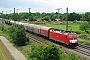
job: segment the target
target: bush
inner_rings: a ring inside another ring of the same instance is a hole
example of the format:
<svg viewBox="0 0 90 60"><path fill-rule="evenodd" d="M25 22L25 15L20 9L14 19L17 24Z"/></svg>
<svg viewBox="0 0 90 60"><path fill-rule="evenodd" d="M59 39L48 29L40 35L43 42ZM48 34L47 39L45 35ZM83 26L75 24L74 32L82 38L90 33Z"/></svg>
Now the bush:
<svg viewBox="0 0 90 60"><path fill-rule="evenodd" d="M68 56L69 60L80 60L80 57L75 55L75 54L74 55L73 53L69 54L69 58Z"/></svg>
<svg viewBox="0 0 90 60"><path fill-rule="evenodd" d="M43 50L45 46L41 44L37 45L33 44L31 46L31 52L29 53L29 57L33 59L33 60L37 59L35 60L43 60Z"/></svg>
<svg viewBox="0 0 90 60"><path fill-rule="evenodd" d="M29 58L27 59L32 60L30 59L35 60L80 60L80 57L75 55L76 54L71 53L73 54L64 54L63 50L62 50L57 46L53 44L48 45L48 46L41 44L37 45L33 44L31 46L31 52L29 54Z"/></svg>
<svg viewBox="0 0 90 60"><path fill-rule="evenodd" d="M84 23L80 24L80 30L82 30L89 34L89 31L86 30L89 30L90 27L88 22L82 22Z"/></svg>
<svg viewBox="0 0 90 60"><path fill-rule="evenodd" d="M49 45L45 48L43 53L44 57L43 60L60 60L60 53L61 52L61 54L64 52L59 51L59 48L57 46L50 44L52 45Z"/></svg>
<svg viewBox="0 0 90 60"><path fill-rule="evenodd" d="M90 46L90 42L86 41L85 43L84 41L84 44Z"/></svg>
<svg viewBox="0 0 90 60"><path fill-rule="evenodd" d="M26 37L25 28L21 25L17 25L17 28L16 26L14 33L13 31L12 38L14 43L19 46L25 46L23 45L27 44L27 42L29 42L28 38Z"/></svg>
<svg viewBox="0 0 90 60"><path fill-rule="evenodd" d="M84 39L88 40L88 36L85 34L81 34L79 37L82 39Z"/></svg>
<svg viewBox="0 0 90 60"><path fill-rule="evenodd" d="M80 34L81 34L81 31L75 31L75 33Z"/></svg>
<svg viewBox="0 0 90 60"><path fill-rule="evenodd" d="M0 30L4 33L8 32L7 31L6 27L2 24L0 24Z"/></svg>
<svg viewBox="0 0 90 60"><path fill-rule="evenodd" d="M11 38L12 38L13 33L14 34L16 28L17 30L17 27L14 23L14 25L11 25L8 29L8 33Z"/></svg>
<svg viewBox="0 0 90 60"><path fill-rule="evenodd" d="M38 45L32 45L31 47L32 49L30 54L29 52L30 57L37 60L60 60L60 53L59 52L62 52L58 50L60 49L56 46L52 44L51 44L47 46L43 45L44 44L40 44ZM63 53L61 53L61 54L62 54Z"/></svg>
<svg viewBox="0 0 90 60"><path fill-rule="evenodd" d="M80 40L79 38L78 42L81 44L82 44L86 41L83 40Z"/></svg>

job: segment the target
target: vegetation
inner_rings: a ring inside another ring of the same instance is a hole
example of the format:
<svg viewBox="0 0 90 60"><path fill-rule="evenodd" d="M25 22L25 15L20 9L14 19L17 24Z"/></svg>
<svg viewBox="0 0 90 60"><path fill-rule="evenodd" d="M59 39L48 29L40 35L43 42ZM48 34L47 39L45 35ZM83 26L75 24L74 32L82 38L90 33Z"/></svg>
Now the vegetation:
<svg viewBox="0 0 90 60"><path fill-rule="evenodd" d="M12 39L15 44L19 46L27 45L26 44L27 42L28 44L29 40L26 36L25 29L21 24L19 27L19 25L13 29L15 29L15 30L12 34Z"/></svg>
<svg viewBox="0 0 90 60"><path fill-rule="evenodd" d="M8 30L6 27L5 28L3 24L0 24L0 36L4 36L5 37L9 40L11 39L7 32Z"/></svg>
<svg viewBox="0 0 90 60"><path fill-rule="evenodd" d="M29 40L26 36L25 30L23 26L21 25L22 26L16 25L12 25L11 27L7 28L5 28L1 23L0 27L1 29L0 30L3 31L1 32L5 34L3 34L6 38L6 36L10 39L8 40L12 39L12 42L16 45L20 46L27 45L29 42Z"/></svg>
<svg viewBox="0 0 90 60"><path fill-rule="evenodd" d="M85 20L83 21L88 21L90 25L90 12L86 12L84 16Z"/></svg>
<svg viewBox="0 0 90 60"><path fill-rule="evenodd" d="M29 19L29 21L44 21L42 20L51 21L56 21L54 20L58 18L58 13L57 12L53 13L44 13L46 12L40 13L38 12L34 13L22 12L20 13L16 13L8 14L4 14L0 13L1 14L0 17L1 18L13 20L18 21L22 20ZM90 22L89 18L90 20L90 12L87 12L83 14L81 14L73 12L74 13L69 13L68 16L68 20L71 21L85 21ZM60 18L59 16L60 20L61 21L65 21L66 19L66 13L60 14Z"/></svg>
<svg viewBox="0 0 90 60"><path fill-rule="evenodd" d="M74 12L72 14L71 12L68 16L68 20L73 21L77 20L80 21L81 15Z"/></svg>
<svg viewBox="0 0 90 60"><path fill-rule="evenodd" d="M14 60L14 59L9 52L2 42L0 40L0 60Z"/></svg>
<svg viewBox="0 0 90 60"><path fill-rule="evenodd" d="M82 40L80 37L78 41L78 42L82 44L90 46L90 41L88 40Z"/></svg>
<svg viewBox="0 0 90 60"><path fill-rule="evenodd" d="M32 46L31 50L32 48L30 55L29 53L30 57L32 57L37 60L60 60L59 49L57 46L53 45L49 45L47 46L43 45L39 45L35 46L37 45L32 45Z"/></svg>
<svg viewBox="0 0 90 60"><path fill-rule="evenodd" d="M74 53L66 54L65 54L63 50L62 50L57 46L53 44L48 45L48 46L41 44L37 45L33 44L31 46L31 52L29 52L29 60L80 60L81 59L80 56L76 56ZM85 58L83 59L85 60Z"/></svg>
<svg viewBox="0 0 90 60"><path fill-rule="evenodd" d="M90 26L88 22L83 22L82 24L81 22L80 29L80 30L84 30L85 32L89 34L88 30L90 29Z"/></svg>

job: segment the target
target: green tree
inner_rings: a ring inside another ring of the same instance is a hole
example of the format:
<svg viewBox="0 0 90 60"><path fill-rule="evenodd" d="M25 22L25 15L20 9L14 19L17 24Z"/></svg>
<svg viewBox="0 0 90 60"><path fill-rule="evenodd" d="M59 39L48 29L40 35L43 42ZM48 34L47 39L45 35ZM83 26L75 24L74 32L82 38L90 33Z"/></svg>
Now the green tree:
<svg viewBox="0 0 90 60"><path fill-rule="evenodd" d="M31 46L31 52L29 54L30 57L35 60L35 59L38 60L43 60L43 52L45 45L41 44L37 45L33 44Z"/></svg>
<svg viewBox="0 0 90 60"><path fill-rule="evenodd" d="M58 17L56 16L58 15L54 14L50 16L52 17L50 18L52 21L56 19Z"/></svg>
<svg viewBox="0 0 90 60"><path fill-rule="evenodd" d="M0 24L0 30L4 32L2 33L7 33L7 31L6 27L2 24Z"/></svg>
<svg viewBox="0 0 90 60"><path fill-rule="evenodd" d="M29 53L29 59L27 60L32 60L30 59L35 60L80 60L80 57L75 55L76 54L71 53L73 54L64 54L64 51L62 50L57 46L53 44L50 44L47 46L43 44L37 44L39 45L32 44L31 47L31 51Z"/></svg>
<svg viewBox="0 0 90 60"><path fill-rule="evenodd" d="M19 13L20 17L20 19L22 19L23 20L28 18L28 13L26 12L22 12L24 13Z"/></svg>
<svg viewBox="0 0 90 60"><path fill-rule="evenodd" d="M14 43L19 46L24 46L28 41L29 43L29 40L26 36L25 29L22 25L18 25L16 29L15 27L15 30L13 34L12 33L12 38Z"/></svg>
<svg viewBox="0 0 90 60"><path fill-rule="evenodd" d="M12 14L12 18L14 21L18 21L20 16L19 17L18 13L14 13Z"/></svg>
<svg viewBox="0 0 90 60"><path fill-rule="evenodd" d="M42 20L49 21L50 17L48 16L46 16L42 18Z"/></svg>
<svg viewBox="0 0 90 60"><path fill-rule="evenodd" d="M8 32L9 36L13 39L12 35L14 34L15 30L16 28L17 30L17 26L14 24L12 25L8 28Z"/></svg>
<svg viewBox="0 0 90 60"><path fill-rule="evenodd" d="M88 22L84 22L80 24L80 30L84 30L86 33L90 33L87 31L90 27L90 26Z"/></svg>
<svg viewBox="0 0 90 60"><path fill-rule="evenodd" d="M43 53L44 55L43 60L60 60L60 52L58 47L52 44L49 45L45 48Z"/></svg>
<svg viewBox="0 0 90 60"><path fill-rule="evenodd" d="M41 14L42 18L46 16L46 13L44 12Z"/></svg>
<svg viewBox="0 0 90 60"><path fill-rule="evenodd" d="M29 21L34 21L34 17L33 16L29 16Z"/></svg>
<svg viewBox="0 0 90 60"><path fill-rule="evenodd" d="M85 15L85 20L89 22L90 25L90 12L86 12Z"/></svg>
<svg viewBox="0 0 90 60"><path fill-rule="evenodd" d="M42 44L39 45L35 45L34 44L31 47L32 50L31 50L31 53L29 54L31 58L36 59L36 60L60 60L60 54L62 54L62 51L59 50L59 48L56 45L50 44L50 45L46 46ZM61 53L60 53L61 52Z"/></svg>
<svg viewBox="0 0 90 60"><path fill-rule="evenodd" d="M68 15L68 20L72 21L77 20L79 21L81 17L81 15L74 12L69 14Z"/></svg>

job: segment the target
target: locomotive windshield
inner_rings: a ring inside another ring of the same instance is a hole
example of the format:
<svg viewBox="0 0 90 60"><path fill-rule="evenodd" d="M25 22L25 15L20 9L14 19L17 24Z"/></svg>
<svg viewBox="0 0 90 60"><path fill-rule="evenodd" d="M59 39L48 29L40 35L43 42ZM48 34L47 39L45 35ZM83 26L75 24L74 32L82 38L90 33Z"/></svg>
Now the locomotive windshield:
<svg viewBox="0 0 90 60"><path fill-rule="evenodd" d="M77 38L77 36L75 35L71 35L68 37L73 38Z"/></svg>

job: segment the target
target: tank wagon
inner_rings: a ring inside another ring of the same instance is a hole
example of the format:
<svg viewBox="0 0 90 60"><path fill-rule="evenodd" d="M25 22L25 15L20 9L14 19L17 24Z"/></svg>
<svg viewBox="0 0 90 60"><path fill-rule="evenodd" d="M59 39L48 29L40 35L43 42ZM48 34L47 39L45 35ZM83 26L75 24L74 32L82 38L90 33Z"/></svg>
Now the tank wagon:
<svg viewBox="0 0 90 60"><path fill-rule="evenodd" d="M71 33L70 31L66 31L53 28L39 25L34 24L24 23L19 22L17 23L16 24L19 25L23 25L25 29L26 30L35 34L37 34L48 38L49 39L57 41L69 46L74 46L74 47L78 45L78 41L77 34L75 33ZM16 22L11 21L6 24L15 24L15 23Z"/></svg>

